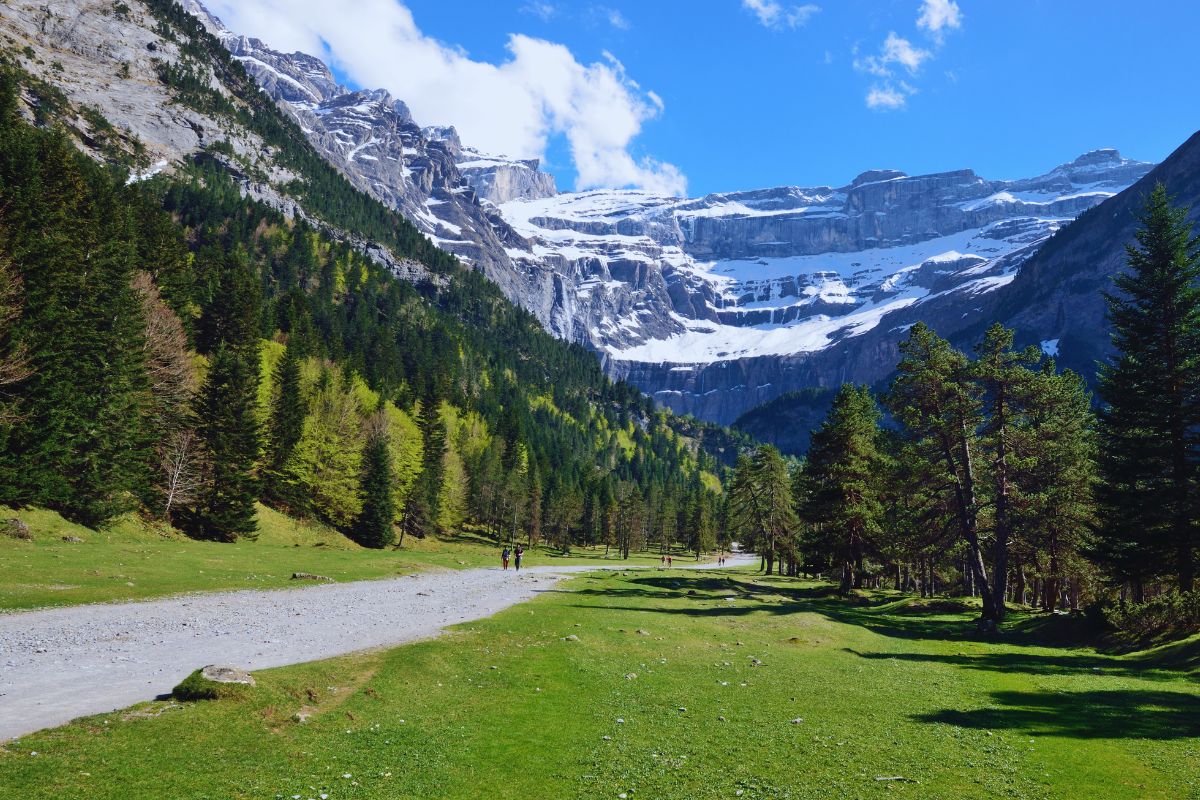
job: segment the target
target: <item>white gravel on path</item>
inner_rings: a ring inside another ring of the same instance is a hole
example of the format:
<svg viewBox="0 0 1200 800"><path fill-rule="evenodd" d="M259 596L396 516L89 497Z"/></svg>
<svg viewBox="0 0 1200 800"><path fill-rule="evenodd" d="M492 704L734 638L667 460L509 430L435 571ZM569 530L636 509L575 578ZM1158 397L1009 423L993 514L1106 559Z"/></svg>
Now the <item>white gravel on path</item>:
<svg viewBox="0 0 1200 800"><path fill-rule="evenodd" d="M497 568L418 574L396 578L263 591L249 590L195 594L159 600L89 605L0 614L0 742L80 717L115 710L165 694L193 670L212 663L254 670L312 661L357 651L389 646L433 636L447 626L487 617L547 590L569 574L593 571L598 567L548 566L505 572ZM753 563L753 556L729 558L728 567ZM714 566L677 564L676 569Z"/></svg>

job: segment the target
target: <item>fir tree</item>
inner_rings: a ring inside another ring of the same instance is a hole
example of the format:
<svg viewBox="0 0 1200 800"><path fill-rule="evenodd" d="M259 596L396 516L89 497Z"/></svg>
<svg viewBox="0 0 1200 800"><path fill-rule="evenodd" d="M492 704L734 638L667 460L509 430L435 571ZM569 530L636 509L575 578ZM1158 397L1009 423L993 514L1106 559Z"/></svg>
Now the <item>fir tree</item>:
<svg viewBox="0 0 1200 800"><path fill-rule="evenodd" d="M1200 242L1193 237L1187 209L1174 207L1165 187L1160 182L1146 200L1135 245L1127 246L1128 271L1114 279L1117 294L1106 297L1117 356L1100 371L1100 395L1106 405L1102 413L1103 527L1095 553L1121 579L1131 583L1139 600L1145 581L1173 570L1181 590L1190 590L1194 585L1197 503L1195 486L1200 414Z"/></svg>
<svg viewBox="0 0 1200 800"><path fill-rule="evenodd" d="M300 362L296 345L290 339L272 375L273 395L268 423L267 440L268 455L264 491L273 498L290 507L299 507L302 503L296 474L289 463L304 433L304 423L308 413L308 406L302 393Z"/></svg>
<svg viewBox="0 0 1200 800"><path fill-rule="evenodd" d="M363 509L354 521L353 538L361 545L372 548L383 548L391 545L395 539L393 520L395 513L393 490L392 462L390 454L386 420L378 413L368 425L367 439L363 452L362 474L359 491Z"/></svg>
<svg viewBox="0 0 1200 800"><path fill-rule="evenodd" d="M207 452L210 470L209 481L193 523L193 534L201 538L230 542L243 538L253 538L257 531L255 503L258 494L254 466L259 454L259 439L256 415L258 375L258 363L222 341L217 347L197 403L198 432Z"/></svg>
<svg viewBox="0 0 1200 800"><path fill-rule="evenodd" d="M879 411L868 389L847 384L839 390L829 414L819 430L814 433L807 461L801 474L803 498L800 515L819 535L809 540L820 541L840 568L842 594L862 586L863 558L870 539L880 533L883 513L879 481L885 473L885 460L879 448Z"/></svg>
<svg viewBox="0 0 1200 800"><path fill-rule="evenodd" d="M1013 471L1012 440L1027 423L1027 413L1032 400L1031 390L1035 382L1032 370L1041 360L1040 351L1035 346L1022 351L1013 351L1013 332L996 322L987 332L984 339L976 349L978 357L973 365L972 374L980 388L984 406L984 424L981 430L981 444L989 453L988 485L991 509L992 569L992 604L1001 620L1004 616L1009 570L1009 548L1014 532L1014 514L1012 493Z"/></svg>

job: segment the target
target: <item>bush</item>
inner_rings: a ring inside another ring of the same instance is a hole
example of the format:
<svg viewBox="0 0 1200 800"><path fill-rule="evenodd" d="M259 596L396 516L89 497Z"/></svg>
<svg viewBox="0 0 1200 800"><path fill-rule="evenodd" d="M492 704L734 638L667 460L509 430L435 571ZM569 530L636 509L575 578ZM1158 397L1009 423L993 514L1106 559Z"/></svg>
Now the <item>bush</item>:
<svg viewBox="0 0 1200 800"><path fill-rule="evenodd" d="M1183 593L1173 590L1140 604L1127 603L1107 609L1106 622L1120 634L1142 641L1155 639L1184 637L1200 632L1200 590Z"/></svg>

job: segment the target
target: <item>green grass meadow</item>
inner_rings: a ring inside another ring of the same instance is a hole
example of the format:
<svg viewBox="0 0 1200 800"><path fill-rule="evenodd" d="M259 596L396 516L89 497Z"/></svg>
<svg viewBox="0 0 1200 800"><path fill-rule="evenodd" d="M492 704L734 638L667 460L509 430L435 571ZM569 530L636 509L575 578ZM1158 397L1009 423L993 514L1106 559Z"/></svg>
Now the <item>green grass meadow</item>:
<svg viewBox="0 0 1200 800"><path fill-rule="evenodd" d="M1142 654L1115 656L1072 644L1076 621L1018 616L998 640L982 640L972 634L971 610L879 593L863 604L833 598L826 586L736 572L625 572L584 575L487 620L460 626L438 640L255 674L260 685L240 698L192 703L157 701L26 737L0 748L0 782L13 798L655 798L1155 798L1200 798L1200 638Z"/></svg>
<svg viewBox="0 0 1200 800"><path fill-rule="evenodd" d="M329 577L337 581L383 578L425 570L493 566L499 563L499 547L482 537L468 533L451 537L406 538L401 549L368 550L331 529L315 523L298 521L260 505L258 540L228 544L190 540L168 527L149 524L134 515L126 515L106 530L96 531L68 522L53 512L36 509L14 511L0 506L0 521L18 517L31 527L32 542L0 536L0 611L84 603L134 600L196 591L296 587L291 574L300 571ZM628 562L604 557L604 549L580 549L567 556L542 546L528 550L525 565L658 565L657 554L635 554ZM63 541L68 536L81 541Z"/></svg>

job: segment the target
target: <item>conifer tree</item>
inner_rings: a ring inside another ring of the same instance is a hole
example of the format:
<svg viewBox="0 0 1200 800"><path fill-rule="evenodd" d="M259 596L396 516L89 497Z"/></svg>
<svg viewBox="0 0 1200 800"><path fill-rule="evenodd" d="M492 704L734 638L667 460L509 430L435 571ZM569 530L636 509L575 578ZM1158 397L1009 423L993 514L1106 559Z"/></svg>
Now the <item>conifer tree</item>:
<svg viewBox="0 0 1200 800"><path fill-rule="evenodd" d="M234 347L221 341L217 346L197 403L198 432L206 450L210 472L205 493L201 496L193 527L193 534L201 538L230 542L243 538L253 538L258 531L254 508L258 490L253 468L259 453L258 425L255 413L259 365Z"/></svg>
<svg viewBox="0 0 1200 800"><path fill-rule="evenodd" d="M0 208L5 209L0 259L11 260L24 287L23 312L13 331L12 345L24 352L29 375L22 383L21 419L10 432L0 458L0 503L36 503L59 511L70 520L98 527L131 507L130 497L143 492L149 475L150 446L141 428L147 388L142 346L143 324L139 299L132 286L136 233L129 210L117 189L58 132L41 132L25 127L14 111L10 81L0 94Z"/></svg>
<svg viewBox="0 0 1200 800"><path fill-rule="evenodd" d="M259 285L243 252L234 251L221 261L217 292L202 318L201 331L215 347L207 376L196 405L197 430L204 445L210 470L208 484L192 521L195 535L219 541L233 542L240 538L253 538L257 531L255 503L258 496L258 484L255 471L261 448L257 411L260 370L257 318L259 307Z"/></svg>
<svg viewBox="0 0 1200 800"><path fill-rule="evenodd" d="M978 433L983 423L981 390L972 378L970 361L921 322L910 328L908 339L900 344L901 360L897 368L897 376L886 398L887 407L902 426L910 447L908 453L921 462L922 471L936 476L932 483L939 495L934 501L949 512L950 520L967 549L967 568L983 598L982 627L991 629L1003 619L1003 608L997 608L983 557L979 521L982 498Z"/></svg>
<svg viewBox="0 0 1200 800"><path fill-rule="evenodd" d="M1032 392L1036 375L1032 371L1041 360L1040 349L1032 346L1023 351L1013 351L1014 332L995 322L976 349L978 357L972 366L972 374L980 389L984 405L984 423L981 430L981 446L988 450L988 493L991 508L992 584L993 605L1002 620L1004 615L1009 569L1009 548L1014 534L1013 483L1014 467L1011 442L1027 424L1030 407L1037 399Z"/></svg>
<svg viewBox="0 0 1200 800"><path fill-rule="evenodd" d="M421 431L423 444L422 468L406 502L405 512L406 524L414 535L420 538L429 533L437 533L440 514L440 500L445 469L444 462L447 445L446 429L441 417L441 400L431 382L421 401L418 422Z"/></svg>
<svg viewBox="0 0 1200 800"><path fill-rule="evenodd" d="M373 548L383 548L391 545L395 539L393 520L395 513L393 491L392 463L389 448L386 419L379 412L368 425L367 438L362 457L362 474L359 491L363 508L355 520L352 530L354 539L363 546Z"/></svg>
<svg viewBox="0 0 1200 800"><path fill-rule="evenodd" d="M1100 371L1100 395L1106 405L1101 413L1103 526L1095 554L1121 579L1133 585L1135 599L1140 599L1145 581L1173 571L1180 588L1186 591L1194 586L1197 507L1195 482L1200 418L1200 241L1193 237L1187 209L1174 207L1165 186L1159 183L1147 198L1134 244L1127 246L1128 271L1115 278L1116 294L1106 297L1117 355Z"/></svg>
<svg viewBox="0 0 1200 800"><path fill-rule="evenodd" d="M880 532L883 514L879 481L885 473L885 459L880 450L879 411L868 389L847 384L840 389L825 422L813 435L807 461L800 476L804 496L800 511L804 521L821 533L819 539L841 569L841 593L862 587L862 563L869 540Z"/></svg>
<svg viewBox="0 0 1200 800"><path fill-rule="evenodd" d="M300 363L297 344L290 339L272 375L273 393L267 433L267 461L264 478L264 490L266 494L289 507L302 506L302 499L298 496L299 488L295 471L289 463L304 434L304 423L308 413L307 403L302 393Z"/></svg>

